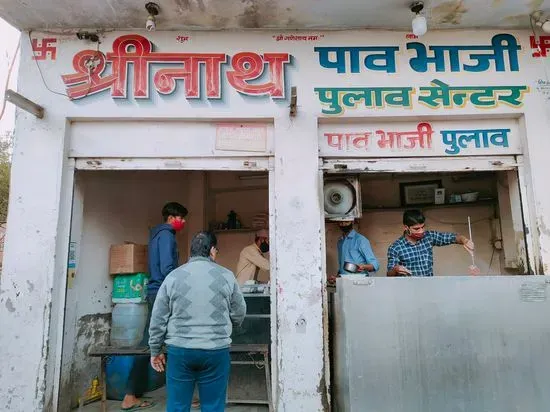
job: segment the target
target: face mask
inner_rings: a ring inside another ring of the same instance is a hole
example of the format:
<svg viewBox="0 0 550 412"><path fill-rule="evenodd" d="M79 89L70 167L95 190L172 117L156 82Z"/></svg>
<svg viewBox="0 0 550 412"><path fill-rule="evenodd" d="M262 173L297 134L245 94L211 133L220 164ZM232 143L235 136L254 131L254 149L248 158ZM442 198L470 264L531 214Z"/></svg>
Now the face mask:
<svg viewBox="0 0 550 412"><path fill-rule="evenodd" d="M409 236L415 240L420 240L424 238L425 234L425 232L415 233L411 233L409 229L407 235Z"/></svg>
<svg viewBox="0 0 550 412"><path fill-rule="evenodd" d="M344 233L348 233L352 230L353 226L353 224L349 224L349 225L339 227L341 228L341 229Z"/></svg>
<svg viewBox="0 0 550 412"><path fill-rule="evenodd" d="M185 226L185 221L183 220L176 219L172 221L171 225L172 227L176 232L182 230Z"/></svg>
<svg viewBox="0 0 550 412"><path fill-rule="evenodd" d="M269 250L269 244L266 242L262 242L259 247L261 252L263 253L267 253Z"/></svg>

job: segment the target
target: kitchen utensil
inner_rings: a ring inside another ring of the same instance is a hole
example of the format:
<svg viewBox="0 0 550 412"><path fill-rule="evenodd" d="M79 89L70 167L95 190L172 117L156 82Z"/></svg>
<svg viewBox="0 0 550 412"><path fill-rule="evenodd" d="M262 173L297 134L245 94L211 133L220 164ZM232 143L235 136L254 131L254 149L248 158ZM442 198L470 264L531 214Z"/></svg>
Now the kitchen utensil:
<svg viewBox="0 0 550 412"><path fill-rule="evenodd" d="M461 196L462 203L463 202L476 202L479 196L479 192L470 192L459 195Z"/></svg>
<svg viewBox="0 0 550 412"><path fill-rule="evenodd" d="M460 194L451 194L450 197L450 202L451 204L460 203L462 202L462 199Z"/></svg>
<svg viewBox="0 0 550 412"><path fill-rule="evenodd" d="M443 188L437 188L439 189L435 189L435 198L434 203L437 204L444 204L445 202L445 189Z"/></svg>
<svg viewBox="0 0 550 412"><path fill-rule="evenodd" d="M344 270L348 271L346 272L356 273L360 270L359 269L358 265L355 264L350 262L345 262L344 265Z"/></svg>
<svg viewBox="0 0 550 412"><path fill-rule="evenodd" d="M480 272L479 268L476 266L475 261L474 251L471 251L472 264L469 268L470 274L475 275L479 274ZM471 220L469 215L468 217L469 237L469 239L473 242L472 236L471 225Z"/></svg>

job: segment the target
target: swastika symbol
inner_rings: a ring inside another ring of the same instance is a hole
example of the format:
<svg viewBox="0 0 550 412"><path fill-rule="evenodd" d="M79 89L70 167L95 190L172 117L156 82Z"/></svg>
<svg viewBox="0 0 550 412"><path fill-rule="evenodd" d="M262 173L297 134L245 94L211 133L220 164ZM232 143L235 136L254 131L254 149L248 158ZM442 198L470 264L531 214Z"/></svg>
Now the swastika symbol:
<svg viewBox="0 0 550 412"><path fill-rule="evenodd" d="M550 50L550 36L539 36L538 42L535 36L530 36L530 44L533 51L532 56L536 58L545 57L549 55L548 51Z"/></svg>
<svg viewBox="0 0 550 412"><path fill-rule="evenodd" d="M32 39L33 60L45 60L49 57L52 61L56 59L56 53L57 49L55 43L56 45L57 39L55 38L44 38L40 41L37 39Z"/></svg>

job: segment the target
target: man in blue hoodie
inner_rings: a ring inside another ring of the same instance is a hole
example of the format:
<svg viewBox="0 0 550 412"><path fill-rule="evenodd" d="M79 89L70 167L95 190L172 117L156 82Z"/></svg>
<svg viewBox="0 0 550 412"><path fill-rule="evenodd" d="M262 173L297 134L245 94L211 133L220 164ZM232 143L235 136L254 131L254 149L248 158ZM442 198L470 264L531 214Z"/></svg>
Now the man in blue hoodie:
<svg viewBox="0 0 550 412"><path fill-rule="evenodd" d="M148 346L149 334L149 326L152 309L159 289L167 275L178 267L178 253L176 239L176 233L184 228L188 211L184 206L176 202L169 202L162 208L163 223L151 229L148 247L148 255L149 279L147 291L147 300L149 308L149 313L142 341L139 346ZM129 375L126 390L126 394L122 402L121 409L125 411L136 411L150 408L154 406L154 402L137 398L145 392L147 382L149 359L144 356L134 357L134 363Z"/></svg>

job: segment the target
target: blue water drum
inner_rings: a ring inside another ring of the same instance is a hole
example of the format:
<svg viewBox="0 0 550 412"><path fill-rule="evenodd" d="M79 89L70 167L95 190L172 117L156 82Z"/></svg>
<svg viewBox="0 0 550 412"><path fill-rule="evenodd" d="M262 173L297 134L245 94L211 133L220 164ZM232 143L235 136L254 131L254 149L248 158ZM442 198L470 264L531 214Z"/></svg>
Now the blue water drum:
<svg viewBox="0 0 550 412"><path fill-rule="evenodd" d="M107 398L111 400L122 400L126 394L127 382L134 360L138 358L133 356L114 356L108 358L106 371L107 379ZM158 373L148 364L147 376L139 380L136 396L142 396L144 393L153 391L165 385L165 373ZM149 356L139 357L149 361Z"/></svg>

